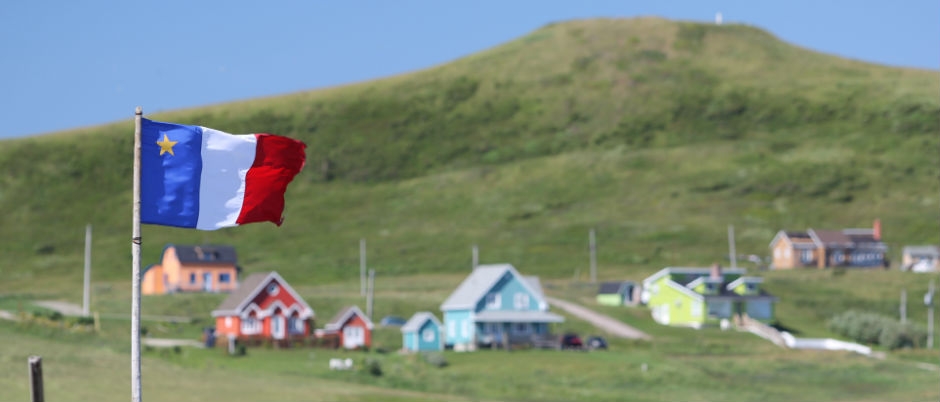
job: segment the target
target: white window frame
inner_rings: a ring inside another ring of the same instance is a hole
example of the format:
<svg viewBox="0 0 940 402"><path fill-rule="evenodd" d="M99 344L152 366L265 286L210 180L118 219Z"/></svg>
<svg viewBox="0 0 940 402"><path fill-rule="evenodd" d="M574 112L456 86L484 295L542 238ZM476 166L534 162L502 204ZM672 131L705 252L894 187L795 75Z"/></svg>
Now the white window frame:
<svg viewBox="0 0 940 402"><path fill-rule="evenodd" d="M527 310L530 304L530 299L528 294L523 292L518 292L514 294L514 308L518 310Z"/></svg>
<svg viewBox="0 0 940 402"><path fill-rule="evenodd" d="M246 335L251 335L261 333L262 329L262 323L260 319L256 317L248 316L250 317L243 318L240 325L242 333Z"/></svg>
<svg viewBox="0 0 940 402"><path fill-rule="evenodd" d="M425 328L422 332L421 334L422 338L425 342L432 342L436 340L436 338L435 331L431 328Z"/></svg>
<svg viewBox="0 0 940 402"><path fill-rule="evenodd" d="M486 296L486 309L499 309L501 306L501 293L488 293Z"/></svg>
<svg viewBox="0 0 940 402"><path fill-rule="evenodd" d="M298 334L303 334L305 329L304 320L297 316L288 318L288 332L295 335Z"/></svg>

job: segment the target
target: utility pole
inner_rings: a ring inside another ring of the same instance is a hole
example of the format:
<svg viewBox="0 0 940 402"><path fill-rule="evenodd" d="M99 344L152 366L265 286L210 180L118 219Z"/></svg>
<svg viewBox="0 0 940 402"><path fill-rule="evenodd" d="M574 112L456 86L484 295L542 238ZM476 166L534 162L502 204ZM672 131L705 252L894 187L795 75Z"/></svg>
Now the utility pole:
<svg viewBox="0 0 940 402"><path fill-rule="evenodd" d="M928 293L924 297L924 303L928 310L928 321L927 348L931 350L933 343L933 304L934 282L933 278L930 283Z"/></svg>
<svg viewBox="0 0 940 402"><path fill-rule="evenodd" d="M91 264L91 252L92 230L92 225L87 223L85 234L85 245L84 268L83 298L82 313L84 317L88 317L90 314L90 286Z"/></svg>
<svg viewBox="0 0 940 402"><path fill-rule="evenodd" d="M589 233L590 264L590 279L591 283L596 283L596 244L595 229L592 228Z"/></svg>
<svg viewBox="0 0 940 402"><path fill-rule="evenodd" d="M473 244L472 249L472 269L476 269L478 265L479 261L479 257L478 246Z"/></svg>
<svg viewBox="0 0 940 402"><path fill-rule="evenodd" d="M360 240L360 295L365 297L366 293L366 241L363 237Z"/></svg>
<svg viewBox="0 0 940 402"><path fill-rule="evenodd" d="M900 320L902 325L906 324L907 319L906 298L906 289L902 289L900 299Z"/></svg>
<svg viewBox="0 0 940 402"><path fill-rule="evenodd" d="M736 253L735 248L734 229L733 225L729 225L728 228L729 255L730 261L730 267L735 270L736 267Z"/></svg>
<svg viewBox="0 0 940 402"><path fill-rule="evenodd" d="M375 270L370 268L368 278L368 285L367 308L367 312L366 314L370 321L372 320L373 309L374 301L374 282Z"/></svg>

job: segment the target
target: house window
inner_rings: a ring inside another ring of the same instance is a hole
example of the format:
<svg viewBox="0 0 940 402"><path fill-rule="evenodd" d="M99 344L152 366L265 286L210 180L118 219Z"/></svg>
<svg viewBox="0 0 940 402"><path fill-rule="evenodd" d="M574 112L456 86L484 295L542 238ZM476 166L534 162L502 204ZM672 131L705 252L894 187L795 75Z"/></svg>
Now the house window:
<svg viewBox="0 0 940 402"><path fill-rule="evenodd" d="M754 283L746 283L746 292L751 293L756 292L757 288L757 285Z"/></svg>
<svg viewBox="0 0 940 402"><path fill-rule="evenodd" d="M241 327L241 332L247 335L261 333L261 322L255 317L248 317L242 320Z"/></svg>
<svg viewBox="0 0 940 402"><path fill-rule="evenodd" d="M435 331L431 328L427 328L422 331L422 339L426 342L433 342L435 339Z"/></svg>
<svg viewBox="0 0 940 402"><path fill-rule="evenodd" d="M288 326L290 334L303 334L305 329L304 320L298 317L291 317L288 322Z"/></svg>
<svg viewBox="0 0 940 402"><path fill-rule="evenodd" d="M496 309L500 308L501 304L501 295L498 293L491 293L486 295L486 309Z"/></svg>
<svg viewBox="0 0 940 402"><path fill-rule="evenodd" d="M514 295L514 305L515 309L521 310L528 309L530 302L528 294L519 292Z"/></svg>
<svg viewBox="0 0 940 402"><path fill-rule="evenodd" d="M461 336L465 338L469 337L469 321L465 320L463 322L462 320L461 332Z"/></svg>
<svg viewBox="0 0 940 402"><path fill-rule="evenodd" d="M791 254L791 249L787 248L788 249L784 249L784 257L788 259L791 257L792 253Z"/></svg>
<svg viewBox="0 0 940 402"><path fill-rule="evenodd" d="M523 334L521 335L527 334L530 332L530 328L529 323L516 323L513 327L513 332L517 334Z"/></svg>
<svg viewBox="0 0 940 402"><path fill-rule="evenodd" d="M196 282L197 277L196 273L190 273L189 279L189 283L191 284L195 284Z"/></svg>
<svg viewBox="0 0 940 402"><path fill-rule="evenodd" d="M702 313L702 303L698 302L693 302L691 306L691 311L690 313L692 317L697 318L701 317Z"/></svg>
<svg viewBox="0 0 940 402"><path fill-rule="evenodd" d="M845 260L845 255L843 251L841 250L834 250L832 253L832 258L834 263L837 264L841 265Z"/></svg>
<svg viewBox="0 0 940 402"><path fill-rule="evenodd" d="M267 288L267 292L272 296L276 296L279 292L279 286L275 283L271 283Z"/></svg>
<svg viewBox="0 0 940 402"><path fill-rule="evenodd" d="M225 327L227 328L231 327L232 322L231 317L225 317L224 322Z"/></svg>
<svg viewBox="0 0 940 402"><path fill-rule="evenodd" d="M716 287L714 283L707 283L706 282L705 287L707 293L711 293L715 291Z"/></svg>
<svg viewBox="0 0 940 402"><path fill-rule="evenodd" d="M230 283L231 279L231 275L228 273L220 273L218 279L219 283Z"/></svg>
<svg viewBox="0 0 940 402"><path fill-rule="evenodd" d="M801 263L805 263L803 264L809 263L813 261L813 250L807 249L801 251L800 259Z"/></svg>

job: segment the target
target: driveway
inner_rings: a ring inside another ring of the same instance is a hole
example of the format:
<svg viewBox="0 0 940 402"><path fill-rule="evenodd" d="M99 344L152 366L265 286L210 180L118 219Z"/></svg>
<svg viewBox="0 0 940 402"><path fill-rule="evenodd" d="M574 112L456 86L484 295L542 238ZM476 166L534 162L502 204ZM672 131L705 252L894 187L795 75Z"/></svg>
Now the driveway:
<svg viewBox="0 0 940 402"><path fill-rule="evenodd" d="M78 305L71 303L59 301L37 301L33 304L56 311L57 311L66 316L82 316L82 307Z"/></svg>
<svg viewBox="0 0 940 402"><path fill-rule="evenodd" d="M629 339L642 339L647 340L652 338L650 336L637 329L609 316L601 314L577 304L551 297L546 297L547 301L553 306L561 309L581 319L591 323L598 328L606 332L612 336Z"/></svg>

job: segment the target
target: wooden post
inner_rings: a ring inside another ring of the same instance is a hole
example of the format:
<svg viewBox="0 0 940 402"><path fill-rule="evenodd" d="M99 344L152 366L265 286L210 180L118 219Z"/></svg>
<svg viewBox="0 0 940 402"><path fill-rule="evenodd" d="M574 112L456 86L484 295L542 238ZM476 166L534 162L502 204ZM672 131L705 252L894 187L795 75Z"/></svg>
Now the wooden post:
<svg viewBox="0 0 940 402"><path fill-rule="evenodd" d="M90 286L91 264L91 250L92 228L91 224L86 225L85 240L84 272L83 295L83 304L82 313L84 317L88 317L90 313Z"/></svg>
<svg viewBox="0 0 940 402"><path fill-rule="evenodd" d="M141 238L140 215L141 206L140 191L141 185L140 181L141 159L141 130L142 108L138 106L135 112L135 135L134 158L132 235L132 297L131 330L131 366L132 402L141 402L141 372L140 349L140 292L141 282L140 273L141 269L140 264L142 239Z"/></svg>
<svg viewBox="0 0 940 402"><path fill-rule="evenodd" d="M31 356L28 358L29 368L30 386L31 402L44 402L43 382L42 373L41 356Z"/></svg>
<svg viewBox="0 0 940 402"><path fill-rule="evenodd" d="M360 240L360 295L365 297L366 293L366 241L363 237Z"/></svg>
<svg viewBox="0 0 940 402"><path fill-rule="evenodd" d="M590 279L591 283L596 283L596 243L595 230L592 228L589 233L590 262Z"/></svg>

